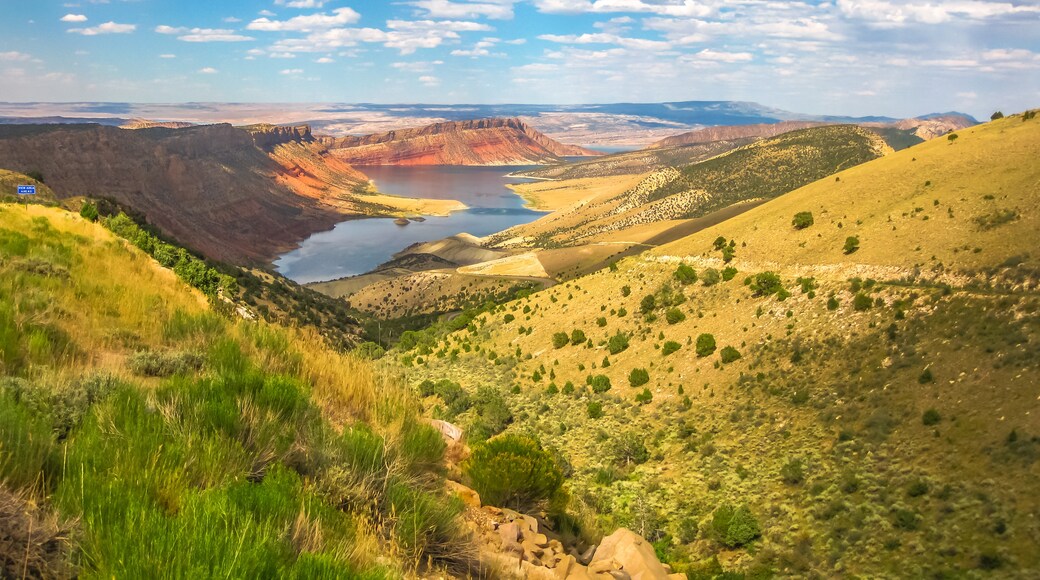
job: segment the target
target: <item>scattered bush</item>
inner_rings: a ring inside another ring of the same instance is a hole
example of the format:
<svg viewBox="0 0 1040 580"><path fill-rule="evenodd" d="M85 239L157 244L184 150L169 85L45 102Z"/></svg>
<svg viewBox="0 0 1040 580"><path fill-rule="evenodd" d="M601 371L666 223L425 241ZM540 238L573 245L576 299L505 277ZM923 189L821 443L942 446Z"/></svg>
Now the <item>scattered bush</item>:
<svg viewBox="0 0 1040 580"><path fill-rule="evenodd" d="M639 404L644 405L650 403L653 399L653 394L648 388L644 388L644 390L636 395L635 399Z"/></svg>
<svg viewBox="0 0 1040 580"><path fill-rule="evenodd" d="M727 346L722 349L720 353L720 357L723 364L728 364L735 361L740 359L742 355L740 353L737 349L731 346Z"/></svg>
<svg viewBox="0 0 1040 580"><path fill-rule="evenodd" d="M928 426L933 426L938 424L941 420L941 416L939 412L934 408L930 408L923 413L922 417L922 421L923 425Z"/></svg>
<svg viewBox="0 0 1040 580"><path fill-rule="evenodd" d="M673 341L668 341L663 344L662 349L662 355L667 356L679 350L681 347L680 343Z"/></svg>
<svg viewBox="0 0 1040 580"><path fill-rule="evenodd" d="M642 368L636 368L631 371L628 379L631 387L638 387L647 384L649 381L649 374L647 370Z"/></svg>
<svg viewBox="0 0 1040 580"><path fill-rule="evenodd" d="M918 379L919 384L926 384L934 382L934 377L932 372L930 368L926 368L921 374Z"/></svg>
<svg viewBox="0 0 1040 580"><path fill-rule="evenodd" d="M609 448L610 459L616 464L621 464L625 466L638 465L645 463L650 459L650 454L644 442L645 437L638 433L633 431L627 431L611 441Z"/></svg>
<svg viewBox="0 0 1040 580"><path fill-rule="evenodd" d="M686 315L682 311L677 308L671 308L666 311L666 315L665 317L668 324L673 325L681 322L686 319Z"/></svg>
<svg viewBox="0 0 1040 580"><path fill-rule="evenodd" d="M611 382L608 376L600 374L602 375L597 375L589 377L588 383L592 388L594 393L602 393L611 389Z"/></svg>
<svg viewBox="0 0 1040 580"><path fill-rule="evenodd" d="M80 211L80 216L89 221L96 222L99 217L99 212L97 207L94 203L88 202L84 202Z"/></svg>
<svg viewBox="0 0 1040 580"><path fill-rule="evenodd" d="M565 332L558 332L553 334L552 339L552 343L554 348L558 349L562 348L570 343L570 336Z"/></svg>
<svg viewBox="0 0 1040 580"><path fill-rule="evenodd" d="M836 311L839 306L839 302L835 296L831 295L828 299L827 304L827 309L831 311Z"/></svg>
<svg viewBox="0 0 1040 580"><path fill-rule="evenodd" d="M507 507L527 513L536 509L559 493L564 479L563 473L551 453L543 449L540 443L532 437L517 435L503 435L492 439L474 449L472 454L463 464L463 472L471 487L480 494L482 500L485 504Z"/></svg>
<svg viewBox="0 0 1040 580"><path fill-rule="evenodd" d="M746 505L736 508L729 504L722 504L714 511L710 527L710 534L718 542L730 548L738 548L748 544L760 536L760 525Z"/></svg>
<svg viewBox="0 0 1040 580"><path fill-rule="evenodd" d="M996 111L990 116L991 121L995 121L1004 118L1004 114L1000 111Z"/></svg>
<svg viewBox="0 0 1040 580"><path fill-rule="evenodd" d="M640 309L641 313L646 314L650 313L657 307L656 298L654 295L646 295L641 301L640 305Z"/></svg>
<svg viewBox="0 0 1040 580"><path fill-rule="evenodd" d="M582 344L586 342L587 338L585 334L582 330L576 329L571 332L570 339L571 344L577 346Z"/></svg>
<svg viewBox="0 0 1040 580"><path fill-rule="evenodd" d="M792 224L795 228L799 230L807 228L814 224L813 214L808 211L795 213Z"/></svg>
<svg viewBox="0 0 1040 580"><path fill-rule="evenodd" d="M697 275L695 270L690 266L684 263L679 265L673 274L673 276L680 284L687 285L697 282Z"/></svg>
<svg viewBox="0 0 1040 580"><path fill-rule="evenodd" d="M780 473L782 481L789 485L799 485L805 481L805 477L804 468L801 460L795 459L790 460L781 467Z"/></svg>
<svg viewBox="0 0 1040 580"><path fill-rule="evenodd" d="M843 249L844 254L848 255L854 253L859 249L860 245L860 239L856 236L851 236L846 239Z"/></svg>
<svg viewBox="0 0 1040 580"><path fill-rule="evenodd" d="M603 417L603 406L602 402L598 401L590 401L587 405L586 411L589 418L595 420Z"/></svg>
<svg viewBox="0 0 1040 580"><path fill-rule="evenodd" d="M947 136L948 141L952 142L958 139L960 137L955 133L951 133Z"/></svg>
<svg viewBox="0 0 1040 580"><path fill-rule="evenodd" d="M619 333L611 337L608 341L608 351L613 355L617 354L626 350L629 346L629 337L623 333Z"/></svg>
<svg viewBox="0 0 1040 580"><path fill-rule="evenodd" d="M737 275L738 271L735 267L726 267L722 272L723 281L731 281Z"/></svg>
<svg viewBox="0 0 1040 580"><path fill-rule="evenodd" d="M855 295L853 301L853 307L855 311L860 312L871 309L873 305L873 301L868 294L860 292Z"/></svg>
<svg viewBox="0 0 1040 580"><path fill-rule="evenodd" d="M709 287L718 283L722 278L721 272L713 268L707 268L702 272L701 279L703 286Z"/></svg>
<svg viewBox="0 0 1040 580"><path fill-rule="evenodd" d="M698 336L696 343L696 352L698 357L705 357L714 353L717 347L715 337L711 334L705 333Z"/></svg>
<svg viewBox="0 0 1040 580"><path fill-rule="evenodd" d="M773 272L764 272L755 275L752 280L750 287L755 296L763 296L776 294L784 289L779 275Z"/></svg>
<svg viewBox="0 0 1040 580"><path fill-rule="evenodd" d="M167 377L175 375L183 375L195 372L202 368L203 358L197 353L181 351L169 351L165 352L149 351L141 351L130 356L127 362L131 372L140 376L155 377Z"/></svg>

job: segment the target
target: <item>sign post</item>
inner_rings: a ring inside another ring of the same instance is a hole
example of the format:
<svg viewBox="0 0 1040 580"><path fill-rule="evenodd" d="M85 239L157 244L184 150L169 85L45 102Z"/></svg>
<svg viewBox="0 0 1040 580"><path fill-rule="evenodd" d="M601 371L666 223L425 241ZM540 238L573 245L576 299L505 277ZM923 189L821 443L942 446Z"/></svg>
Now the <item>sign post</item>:
<svg viewBox="0 0 1040 580"><path fill-rule="evenodd" d="M36 185L18 185L17 188L17 194L20 196L29 196L37 194ZM25 203L25 208L27 212L28 206L28 197L24 197Z"/></svg>

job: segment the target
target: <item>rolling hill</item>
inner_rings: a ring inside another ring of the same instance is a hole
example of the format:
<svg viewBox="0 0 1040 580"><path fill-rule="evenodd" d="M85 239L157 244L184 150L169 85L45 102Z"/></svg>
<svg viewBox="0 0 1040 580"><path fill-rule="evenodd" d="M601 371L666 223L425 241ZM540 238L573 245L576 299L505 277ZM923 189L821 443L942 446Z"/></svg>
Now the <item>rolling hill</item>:
<svg viewBox="0 0 1040 580"><path fill-rule="evenodd" d="M611 267L473 316L468 327L451 333L436 329L418 334L387 355L384 363L414 382L450 380L470 394L489 385L512 385L507 399L517 419L507 432L551 433L553 444L571 466L573 503L586 526L627 526L643 534L678 569L703 579L729 572L756 577L972 577L1031 578L1040 573L1037 478L1040 473L1040 257L1036 253L1040 225L1039 120L1016 115L860 164L804 185L742 213ZM450 412L435 395L425 404L464 426L480 421L471 411ZM715 165L707 175L722 185L730 183Z"/></svg>
<svg viewBox="0 0 1040 580"><path fill-rule="evenodd" d="M600 154L580 147L562 144L542 134L519 119L483 119L441 123L415 128L359 137L325 138L321 141L339 158L353 165L527 165L559 161L566 156L595 156Z"/></svg>

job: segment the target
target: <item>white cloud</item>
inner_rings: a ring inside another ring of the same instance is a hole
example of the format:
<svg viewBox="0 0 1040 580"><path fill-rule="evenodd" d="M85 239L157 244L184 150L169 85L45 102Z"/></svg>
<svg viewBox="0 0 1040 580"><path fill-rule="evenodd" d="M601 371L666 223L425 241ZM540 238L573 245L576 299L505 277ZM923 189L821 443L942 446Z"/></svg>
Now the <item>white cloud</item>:
<svg viewBox="0 0 1040 580"><path fill-rule="evenodd" d="M439 59L434 61L418 61L396 62L392 63L391 66L396 69L404 70L414 72L427 72L433 70L434 67L445 63Z"/></svg>
<svg viewBox="0 0 1040 580"><path fill-rule="evenodd" d="M491 19L510 19L514 17L513 5L516 0L507 0L472 2L462 2L447 0L414 0L408 3L424 11L426 16L434 18L459 19L470 19L484 17Z"/></svg>
<svg viewBox="0 0 1040 580"><path fill-rule="evenodd" d="M314 62L320 64L330 64L335 62L335 60L331 58L327 57L323 57L315 60Z"/></svg>
<svg viewBox="0 0 1040 580"><path fill-rule="evenodd" d="M419 77L419 81L426 86L430 87L434 87L440 84L440 79L437 77L428 75Z"/></svg>
<svg viewBox="0 0 1040 580"><path fill-rule="evenodd" d="M175 59L177 55L173 54L161 54L160 53L159 58L164 59Z"/></svg>
<svg viewBox="0 0 1040 580"><path fill-rule="evenodd" d="M703 50L691 56L695 59L715 62L732 63L748 62L754 60L754 55L747 52L732 52L718 51L711 49L703 49Z"/></svg>
<svg viewBox="0 0 1040 580"><path fill-rule="evenodd" d="M168 35L179 35L177 39L186 42L239 42L256 40L255 38L242 35L233 30L225 29L209 29L199 28L173 27L165 25L160 25L155 28L156 33Z"/></svg>
<svg viewBox="0 0 1040 580"><path fill-rule="evenodd" d="M290 8L322 8L327 0L275 0L275 5L283 5Z"/></svg>
<svg viewBox="0 0 1040 580"><path fill-rule="evenodd" d="M80 14L74 14L70 13L63 16L60 21L64 22L79 23L85 22L88 20L87 16Z"/></svg>
<svg viewBox="0 0 1040 580"><path fill-rule="evenodd" d="M200 68L199 73L206 74L214 74L218 73L218 70L212 67L205 67L201 69Z"/></svg>
<svg viewBox="0 0 1040 580"><path fill-rule="evenodd" d="M709 3L697 0L667 0L663 2L647 2L643 0L534 0L534 4L540 11L548 13L617 13L621 12L638 13L648 13L666 16L691 17L705 17L717 14L717 9Z"/></svg>
<svg viewBox="0 0 1040 580"><path fill-rule="evenodd" d="M246 28L250 30L273 32L278 31L288 31L309 32L330 29L356 23L360 18L360 14L348 7L335 9L330 15L322 13L298 16L282 21L271 20L265 17L254 20Z"/></svg>
<svg viewBox="0 0 1040 580"><path fill-rule="evenodd" d="M0 52L0 61L14 62L15 61L27 61L31 59L31 56L28 54L15 51L11 51L7 52Z"/></svg>
<svg viewBox="0 0 1040 580"><path fill-rule="evenodd" d="M280 71L280 74L285 75L299 75L304 73L303 69L297 69L299 68L295 69L285 69Z"/></svg>
<svg viewBox="0 0 1040 580"><path fill-rule="evenodd" d="M665 50L671 47L670 42L637 38L629 38L607 33L586 33L579 35L561 35L547 34L538 36L539 39L562 44L614 44L628 48L647 50Z"/></svg>
<svg viewBox="0 0 1040 580"><path fill-rule="evenodd" d="M843 15L849 18L866 21L869 25L879 28L891 28L904 26L909 23L938 24L958 19L978 20L1022 14L1040 14L1040 6L1016 5L1009 2L995 2L979 0L930 0L926 2L915 1L898 3L887 0L838 0L837 5Z"/></svg>
<svg viewBox="0 0 1040 580"><path fill-rule="evenodd" d="M493 48L497 43L502 42L497 38L485 38L478 42L470 49L459 49L451 51L451 55L456 56L470 57L474 58L492 56L507 56L503 53L491 53L489 49Z"/></svg>
<svg viewBox="0 0 1040 580"><path fill-rule="evenodd" d="M86 36L92 36L108 34L125 34L134 32L138 26L131 24L122 24L110 21L99 25L95 27L83 28L77 28L69 29L68 32L79 34Z"/></svg>

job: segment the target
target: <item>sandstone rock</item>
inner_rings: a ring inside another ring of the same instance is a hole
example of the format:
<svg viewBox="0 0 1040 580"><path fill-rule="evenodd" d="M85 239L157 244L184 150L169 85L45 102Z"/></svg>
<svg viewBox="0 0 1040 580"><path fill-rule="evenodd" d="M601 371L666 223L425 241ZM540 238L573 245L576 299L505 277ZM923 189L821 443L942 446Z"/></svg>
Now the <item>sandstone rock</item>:
<svg viewBox="0 0 1040 580"><path fill-rule="evenodd" d="M632 531L623 528L604 538L589 566L589 570L599 570L620 569L625 571L632 580L667 580L669 576L668 572L658 559L651 544Z"/></svg>
<svg viewBox="0 0 1040 580"><path fill-rule="evenodd" d="M481 500L479 494L474 490L458 482L447 480L447 486L450 492L458 496L466 506L473 508L481 508Z"/></svg>
<svg viewBox="0 0 1040 580"><path fill-rule="evenodd" d="M430 425L437 429L448 444L459 442L462 438L463 434L463 430L457 426L442 420L431 420Z"/></svg>

